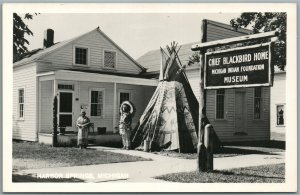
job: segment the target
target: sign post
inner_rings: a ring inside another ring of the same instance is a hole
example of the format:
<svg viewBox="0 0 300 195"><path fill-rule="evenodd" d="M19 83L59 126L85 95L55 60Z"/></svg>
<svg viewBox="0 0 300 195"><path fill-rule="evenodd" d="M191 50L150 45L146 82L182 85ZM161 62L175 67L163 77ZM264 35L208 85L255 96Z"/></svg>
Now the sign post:
<svg viewBox="0 0 300 195"><path fill-rule="evenodd" d="M206 91L204 88L204 74L205 50L200 48L199 47L200 53L200 59L199 63L200 63L200 88L199 109L199 125L198 135L197 156L197 163L198 171L206 171L207 157L206 149L204 145L204 128L206 124L206 96ZM207 22L206 20L203 20L202 25L202 40L201 38L202 43L206 42Z"/></svg>
<svg viewBox="0 0 300 195"><path fill-rule="evenodd" d="M210 42L206 42L206 20L203 20L202 27L202 43L193 45L191 49L194 51L200 51L200 88L199 111L199 122L197 154L198 155L197 162L198 171L212 171L213 167L213 153L208 151L204 143L204 138L212 139L212 136L205 135L204 129L205 125L209 124L209 121L206 116L206 89L235 88L265 86L271 86L273 83L273 77L272 54L275 39L272 39L271 42L249 46L206 53L207 49L226 45L230 45L239 43L243 43L247 41L256 41L264 39L277 37L280 33L278 31L274 31L225 39ZM213 145L212 140L205 140L205 142ZM213 132L213 128L211 125L208 132Z"/></svg>
<svg viewBox="0 0 300 195"><path fill-rule="evenodd" d="M200 50L200 89L199 108L199 124L198 137L197 154L198 158L197 159L197 166L199 171L206 171L206 164L207 160L206 149L204 145L204 128L207 122L206 121L206 91L204 88L205 79L203 78L205 77L204 72L204 50Z"/></svg>

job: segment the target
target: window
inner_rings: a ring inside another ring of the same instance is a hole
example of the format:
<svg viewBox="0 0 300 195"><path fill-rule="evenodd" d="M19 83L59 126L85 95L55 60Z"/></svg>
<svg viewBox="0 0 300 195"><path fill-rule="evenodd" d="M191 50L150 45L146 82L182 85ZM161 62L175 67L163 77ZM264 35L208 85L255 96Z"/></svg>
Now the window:
<svg viewBox="0 0 300 195"><path fill-rule="evenodd" d="M58 84L58 89L61 90L74 90L74 85L64 84Z"/></svg>
<svg viewBox="0 0 300 195"><path fill-rule="evenodd" d="M103 116L103 107L104 95L104 91L102 90L92 90L91 93L91 116Z"/></svg>
<svg viewBox="0 0 300 195"><path fill-rule="evenodd" d="M130 93L126 92L120 92L120 104L121 106L122 102L126 101L130 101Z"/></svg>
<svg viewBox="0 0 300 195"><path fill-rule="evenodd" d="M225 91L224 89L218 89L216 92L216 118L219 119L224 119L224 111Z"/></svg>
<svg viewBox="0 0 300 195"><path fill-rule="evenodd" d="M262 95L262 91L260 87L256 87L258 88L254 88L254 119L261 119L261 111Z"/></svg>
<svg viewBox="0 0 300 195"><path fill-rule="evenodd" d="M88 65L88 49L86 48L79 47L75 47L75 61L74 61L76 65Z"/></svg>
<svg viewBox="0 0 300 195"><path fill-rule="evenodd" d="M116 66L116 52L110 51L104 51L104 67L107 68L115 68Z"/></svg>
<svg viewBox="0 0 300 195"><path fill-rule="evenodd" d="M18 92L18 107L19 115L18 115L20 119L23 119L24 117L24 89L22 88L23 89L19 89Z"/></svg>
<svg viewBox="0 0 300 195"><path fill-rule="evenodd" d="M277 112L277 125L280 126L284 126L285 124L285 110L284 105L277 105L277 110L276 108Z"/></svg>

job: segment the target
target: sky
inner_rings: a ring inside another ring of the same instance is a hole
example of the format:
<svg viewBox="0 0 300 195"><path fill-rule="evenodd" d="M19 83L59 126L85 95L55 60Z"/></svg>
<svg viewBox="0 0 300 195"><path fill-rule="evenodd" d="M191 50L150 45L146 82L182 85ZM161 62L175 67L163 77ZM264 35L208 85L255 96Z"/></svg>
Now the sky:
<svg viewBox="0 0 300 195"><path fill-rule="evenodd" d="M54 42L60 42L80 35L90 31L98 27L116 43L131 56L136 59L151 50L159 49L160 47L164 47L174 41L178 42L180 44L199 42L201 35L201 24L203 19L208 19L224 23L229 24L230 20L239 16L242 13L211 13L207 14L203 13L158 13L112 13L90 14L56 14L42 13L38 15L34 15L32 20L24 20L25 22L34 34L34 36L28 36L24 37L29 41L30 44L27 49L31 50L43 47L43 43L44 31L48 28L54 29Z"/></svg>

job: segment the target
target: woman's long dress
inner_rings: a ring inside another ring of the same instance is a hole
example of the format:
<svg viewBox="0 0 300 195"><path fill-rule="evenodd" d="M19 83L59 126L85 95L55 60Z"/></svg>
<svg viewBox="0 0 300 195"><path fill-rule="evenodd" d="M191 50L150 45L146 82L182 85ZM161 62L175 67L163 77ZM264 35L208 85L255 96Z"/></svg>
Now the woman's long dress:
<svg viewBox="0 0 300 195"><path fill-rule="evenodd" d="M77 120L78 132L78 146L86 148L88 144L88 139L89 125L87 125L83 127L79 126L82 125L84 125L89 123L90 121L88 117L84 117L80 116Z"/></svg>

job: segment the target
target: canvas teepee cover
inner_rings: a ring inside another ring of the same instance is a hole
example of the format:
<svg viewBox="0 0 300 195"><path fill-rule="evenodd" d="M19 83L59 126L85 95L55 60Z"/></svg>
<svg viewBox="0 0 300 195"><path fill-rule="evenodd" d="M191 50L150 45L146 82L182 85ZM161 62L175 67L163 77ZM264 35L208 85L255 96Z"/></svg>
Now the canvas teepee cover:
<svg viewBox="0 0 300 195"><path fill-rule="evenodd" d="M133 147L143 146L144 140L149 140L150 144L149 146L151 151L164 149L169 150L179 150L179 152L191 152L196 150L197 144L197 135L196 133L198 125L198 102L193 92L185 74L181 66L177 55L178 51L176 51L176 46L174 43L168 48L169 56L161 49L162 57L162 62L160 72L159 83L152 97L133 132L132 143Z"/></svg>

